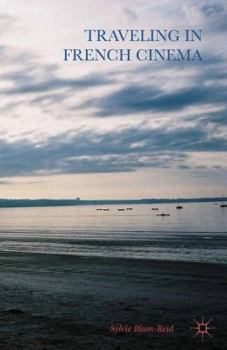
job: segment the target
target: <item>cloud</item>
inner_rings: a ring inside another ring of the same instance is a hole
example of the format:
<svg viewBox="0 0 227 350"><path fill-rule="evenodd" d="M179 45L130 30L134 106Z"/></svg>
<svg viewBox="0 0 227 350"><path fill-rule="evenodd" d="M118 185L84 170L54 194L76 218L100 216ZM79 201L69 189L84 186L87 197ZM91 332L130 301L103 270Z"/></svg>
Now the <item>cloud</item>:
<svg viewBox="0 0 227 350"><path fill-rule="evenodd" d="M182 110L186 107L208 103L217 103L226 101L226 93L218 87L216 92L213 88L195 85L187 88L178 89L171 92L165 92L151 86L138 85L123 87L117 91L98 99L87 101L79 108L93 107L97 109L96 116L109 117L109 116L131 114L145 113L155 111L163 112L168 111L175 111Z"/></svg>
<svg viewBox="0 0 227 350"><path fill-rule="evenodd" d="M0 37L4 37L6 34L12 30L13 30L14 26L17 21L16 17L13 16L3 12L1 13L0 14Z"/></svg>
<svg viewBox="0 0 227 350"><path fill-rule="evenodd" d="M76 134L63 134L60 136L52 137L46 142L42 144L35 144L25 141L19 141L12 143L8 143L4 141L0 141L0 155L1 165L0 176L4 177L9 176L39 175L75 173L124 172L153 167L160 168L177 167L184 168L188 167L187 158L190 153L197 152L227 152L227 138L221 137L215 137L200 124L193 127L181 127L172 129L168 128L149 129L142 125L138 128L134 128L130 127L120 131L115 131L98 134L94 131L86 131Z"/></svg>
<svg viewBox="0 0 227 350"><path fill-rule="evenodd" d="M7 185L12 184L12 182L8 180L0 180L0 185Z"/></svg>
<svg viewBox="0 0 227 350"><path fill-rule="evenodd" d="M200 8L201 11L205 16L210 17L214 16L219 15L224 12L224 7L222 3L213 1L214 2L207 2L201 5Z"/></svg>
<svg viewBox="0 0 227 350"><path fill-rule="evenodd" d="M209 112L202 114L199 118L202 124L207 124L211 123L214 125L218 125L222 127L223 127L227 126L227 109L226 109L215 112Z"/></svg>
<svg viewBox="0 0 227 350"><path fill-rule="evenodd" d="M135 22L138 18L138 16L136 12L130 8L128 7L124 7L123 11L123 15L124 14L128 17L130 21Z"/></svg>
<svg viewBox="0 0 227 350"><path fill-rule="evenodd" d="M227 29L227 22L226 20L227 16L227 12L223 3L218 1L211 1L213 2L208 2L201 5L200 7L200 11L202 12L208 23L211 28L221 32L225 32Z"/></svg>
<svg viewBox="0 0 227 350"><path fill-rule="evenodd" d="M45 79L37 79L37 71L32 69L32 66L29 71L18 70L18 71L2 75L1 78L10 81L15 86L8 88L4 88L0 89L0 93L7 95L22 94L26 94L45 93L61 89L69 91L69 89L74 91L80 89L85 89L100 86L107 85L112 83L114 81L105 76L91 73L81 78L61 78L55 76L54 72L46 74ZM49 69L49 65L40 67L40 71L42 70Z"/></svg>
<svg viewBox="0 0 227 350"><path fill-rule="evenodd" d="M189 5L193 7L194 13L194 14L198 13L201 15L203 22L203 26L207 29L209 29L210 33L214 32L225 32L227 29L226 17L227 15L226 6L226 2L223 0L218 1L214 0L210 0L212 1L203 1L192 4Z"/></svg>

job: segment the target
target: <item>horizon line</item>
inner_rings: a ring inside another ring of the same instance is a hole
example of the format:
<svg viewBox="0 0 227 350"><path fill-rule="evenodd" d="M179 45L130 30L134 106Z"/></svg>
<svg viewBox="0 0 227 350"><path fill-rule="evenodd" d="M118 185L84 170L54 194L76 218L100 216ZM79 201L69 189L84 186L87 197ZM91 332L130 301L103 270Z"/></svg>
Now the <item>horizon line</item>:
<svg viewBox="0 0 227 350"><path fill-rule="evenodd" d="M222 197L205 197L167 198L152 198L130 199L80 199L79 197L70 199L53 199L48 198L30 199L23 198L19 199L5 198L0 198L0 208L11 208L34 207L51 207L70 206L103 205L136 205L142 204L146 205L153 204L162 204L187 203L209 203L225 202L227 201L227 197L220 196Z"/></svg>

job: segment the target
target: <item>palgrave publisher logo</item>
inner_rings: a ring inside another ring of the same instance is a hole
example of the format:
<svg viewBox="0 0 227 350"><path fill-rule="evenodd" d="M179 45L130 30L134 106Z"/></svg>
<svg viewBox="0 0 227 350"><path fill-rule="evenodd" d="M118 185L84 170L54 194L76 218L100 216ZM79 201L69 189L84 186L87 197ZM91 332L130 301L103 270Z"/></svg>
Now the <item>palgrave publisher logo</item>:
<svg viewBox="0 0 227 350"><path fill-rule="evenodd" d="M204 340L204 337L207 336L211 338L213 336L210 333L211 330L215 329L215 327L210 327L210 323L212 322L212 319L206 322L205 323L204 318L202 315L201 320L202 321L198 321L195 319L193 320L195 324L195 326L190 328L196 331L196 334L195 332L194 337L200 336L203 343Z"/></svg>

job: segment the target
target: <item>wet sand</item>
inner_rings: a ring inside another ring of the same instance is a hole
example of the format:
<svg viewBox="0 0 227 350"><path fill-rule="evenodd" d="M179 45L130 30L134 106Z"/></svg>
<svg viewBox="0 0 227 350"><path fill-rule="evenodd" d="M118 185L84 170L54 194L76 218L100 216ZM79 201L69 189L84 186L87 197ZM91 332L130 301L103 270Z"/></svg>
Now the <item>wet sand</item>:
<svg viewBox="0 0 227 350"><path fill-rule="evenodd" d="M173 350L196 349L227 349L227 274L225 265L156 261L102 258L94 258L22 253L2 253L0 255L0 349L9 350L19 349L28 350L59 350L84 349L88 350L107 349L115 350L124 349L130 350L157 349ZM192 319L201 320L202 314L205 321L213 319L209 326L216 328L209 330L213 337L204 334L204 343L200 335L193 337L196 332L192 327L196 326ZM115 326L124 327L124 331L114 334ZM137 332L144 327L149 327L143 332Z"/></svg>

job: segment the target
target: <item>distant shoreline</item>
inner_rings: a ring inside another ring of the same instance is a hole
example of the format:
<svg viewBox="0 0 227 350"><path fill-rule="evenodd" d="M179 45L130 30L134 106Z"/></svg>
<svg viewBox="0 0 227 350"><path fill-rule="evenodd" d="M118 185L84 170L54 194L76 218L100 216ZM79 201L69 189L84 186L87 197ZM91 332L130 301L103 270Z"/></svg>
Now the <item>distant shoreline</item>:
<svg viewBox="0 0 227 350"><path fill-rule="evenodd" d="M107 205L133 205L144 204L142 205L151 204L169 204L178 203L178 198L169 198L157 199L153 198L149 199L135 199L113 200L83 200L76 198L78 199L0 199L0 208L6 208L29 207L45 207L68 206L81 206L92 205L96 206ZM205 203L209 202L218 203L227 201L227 197L202 197L198 198L179 198L180 203Z"/></svg>

